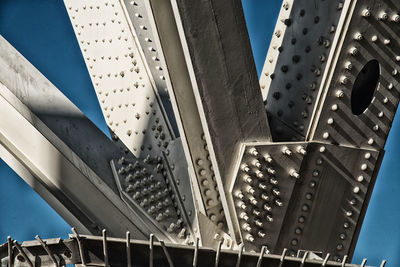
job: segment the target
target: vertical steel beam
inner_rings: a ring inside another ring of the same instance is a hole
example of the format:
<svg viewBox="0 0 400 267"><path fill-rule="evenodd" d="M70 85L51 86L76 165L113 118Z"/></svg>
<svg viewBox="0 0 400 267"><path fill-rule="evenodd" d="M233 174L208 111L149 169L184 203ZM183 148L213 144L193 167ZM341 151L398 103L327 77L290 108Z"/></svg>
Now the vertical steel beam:
<svg viewBox="0 0 400 267"><path fill-rule="evenodd" d="M257 76L242 8L240 1L196 1L172 0L173 8L196 101L212 160L215 164L217 175L226 183L231 176L233 165L236 160L240 142L253 140L262 141L271 141L266 114L263 111L262 99L257 80Z"/></svg>
<svg viewBox="0 0 400 267"><path fill-rule="evenodd" d="M104 228L108 228L113 235L124 234L127 229L131 229L132 233L140 238L144 237L143 233L155 232L163 236L163 232L156 229L152 224L143 223L144 211L139 209L133 213L120 198L118 189L113 176L109 162L127 155L106 136L75 106L36 69L5 40L0 36L0 95L3 100L3 106L11 113L1 119L4 131L2 144L4 148L2 154L7 162L36 190L70 223L78 227L84 232L96 233ZM109 216L102 216L103 210L115 215L118 220L112 221ZM37 137L37 143L27 137L29 133L28 128L33 136ZM86 191L91 191L94 195L90 199L82 200L88 195ZM24 129L23 131L4 125L8 123ZM22 121L19 126L10 118L14 114L16 120ZM28 157L27 153L41 153L43 157L32 155ZM71 172L75 173L74 180L70 179ZM49 156L47 164L45 155Z"/></svg>
<svg viewBox="0 0 400 267"><path fill-rule="evenodd" d="M230 234L235 238L231 217L225 193L232 181L233 166L237 158L240 142L247 140L270 140L269 129L267 119L263 110L261 95L258 89L255 69L240 2L220 3L209 1L202 2L172 1L171 4L160 1L150 1L166 63L166 68L169 73L170 82L175 98L176 112L178 112L182 121L181 130L185 132L189 149L205 147L212 163L211 176L213 172L217 185L227 221ZM209 172L200 165L205 161L190 150L190 158L195 170L200 169L196 174L200 189L210 182L201 177ZM210 194L214 190L205 190L202 192ZM206 141L206 146L198 147L202 142ZM191 129L193 119L196 129ZM203 150L196 154L204 154ZM207 209L207 201L203 200ZM217 222L221 226L225 225L221 222ZM192 110L195 106L197 111ZM191 104L184 101L189 100Z"/></svg>
<svg viewBox="0 0 400 267"><path fill-rule="evenodd" d="M180 43L179 35L176 24L171 5L169 1L150 1L147 6L149 18L153 18L152 23L155 43L158 47L160 59L165 75L181 137L190 172L191 182L195 192L194 199L197 204L197 210L207 216L219 229L218 231L227 230L227 223L223 211L222 201L224 201L224 197L221 199L206 142L203 128L197 106L184 56L184 52ZM205 225L200 223L200 231L203 231L202 237L210 236L204 233L209 232L210 223ZM208 243L205 238L202 238L203 245ZM202 217L198 222L202 222L204 218Z"/></svg>

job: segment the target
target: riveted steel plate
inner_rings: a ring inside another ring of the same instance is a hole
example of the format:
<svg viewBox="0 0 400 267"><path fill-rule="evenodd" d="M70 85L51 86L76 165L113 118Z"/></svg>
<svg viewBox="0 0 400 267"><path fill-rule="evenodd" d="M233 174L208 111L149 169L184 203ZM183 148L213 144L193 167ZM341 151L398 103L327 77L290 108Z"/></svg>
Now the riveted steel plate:
<svg viewBox="0 0 400 267"><path fill-rule="evenodd" d="M121 195L125 198L126 202L135 210L140 209L146 212L147 216L144 220L149 221L157 227L168 236L177 242L181 242L185 241L190 242L191 234L187 224L186 218L182 218L184 212L183 207L179 201L174 185L172 185L168 170L165 166L166 163L162 157L147 157L144 162L131 160L127 158L121 158L117 161L112 161L112 165L116 181L121 191Z"/></svg>
<svg viewBox="0 0 400 267"><path fill-rule="evenodd" d="M124 8L118 0L84 0L65 0L65 4L75 32L107 124L112 132L116 134L137 157L142 157L142 154L160 155L171 139L172 134L166 117L155 90L155 86L135 34L127 19Z"/></svg>
<svg viewBox="0 0 400 267"><path fill-rule="evenodd" d="M260 84L263 98L266 102L266 111L289 127L299 135L305 137L311 121L314 108L318 99L320 85L330 52L343 5L343 0L320 0L314 1L303 0L283 1L282 7L260 79ZM291 141L293 134L289 129L278 129L270 127L274 141ZM290 137L284 139L285 135Z"/></svg>
<svg viewBox="0 0 400 267"><path fill-rule="evenodd" d="M290 202L275 251L280 251L284 248L289 248L289 255L296 255L298 250L317 251L322 252L324 257L328 252L335 261L341 261L345 255L352 256L364 216L380 165L383 152L331 145L320 143L310 143L307 148L307 154L303 161L300 173L301 177L294 187Z"/></svg>
<svg viewBox="0 0 400 267"><path fill-rule="evenodd" d="M260 251L262 246L267 246L268 250L274 251L286 214L295 184L304 179L300 173L300 169L304 156L307 152L307 143L282 143L270 144L255 143L243 145L240 163L237 167L237 173L230 196L232 199L237 219L237 226L240 233L247 251Z"/></svg>
<svg viewBox="0 0 400 267"><path fill-rule="evenodd" d="M400 27L400 3L396 1L385 0L381 1L366 1L349 1L349 6L343 19L343 27L338 32L340 41L331 56L333 57L332 64L328 70L326 82L323 88L323 95L314 120L314 124L309 133L309 139L344 145L354 146L367 149L383 149L399 102L399 85L400 77L398 63L400 59L399 33Z"/></svg>
<svg viewBox="0 0 400 267"><path fill-rule="evenodd" d="M182 216L187 222L191 229L196 228L198 229L198 223L196 215L196 210L194 202L194 195L190 181L189 177L188 168L185 157L182 145L180 138L174 140L164 154L165 161L168 168L171 185L173 187L176 189L176 195L175 193L177 199L183 207L182 210Z"/></svg>
<svg viewBox="0 0 400 267"><path fill-rule="evenodd" d="M227 225L222 204L224 197L221 198L214 171L214 168L210 158L210 154L206 140L190 78L178 32L177 25L171 5L168 1L158 0L148 2L149 17L154 18L150 23L153 27L154 37L154 41L159 49L160 61L166 77L166 81L173 105L188 166L191 180L194 191L194 197L197 203L198 210L203 213L221 230L227 231ZM206 229L200 229L204 231L209 231Z"/></svg>
<svg viewBox="0 0 400 267"><path fill-rule="evenodd" d="M240 0L228 1L190 1L174 0L175 16L180 18L178 28L185 55L186 61L191 63L188 68L197 105L202 122L211 158L219 168L214 170L223 183L227 182L237 159L236 155L241 142L257 140L262 141L270 141L270 134L266 116L263 109L261 94L258 88L256 71L241 4Z"/></svg>
<svg viewBox="0 0 400 267"><path fill-rule="evenodd" d="M136 33L148 66L155 84L163 106L167 114L170 123L174 131L175 135L179 135L171 102L165 80L165 74L161 65L159 53L154 40L156 37L150 23L149 13L146 9L146 5L144 0L123 0L131 23Z"/></svg>

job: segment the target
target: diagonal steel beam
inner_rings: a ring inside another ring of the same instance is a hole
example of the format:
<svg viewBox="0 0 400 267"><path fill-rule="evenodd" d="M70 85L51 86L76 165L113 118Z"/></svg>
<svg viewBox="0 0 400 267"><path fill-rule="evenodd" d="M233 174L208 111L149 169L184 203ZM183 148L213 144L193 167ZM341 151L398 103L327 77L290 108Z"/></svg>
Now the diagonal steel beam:
<svg viewBox="0 0 400 267"><path fill-rule="evenodd" d="M83 232L96 233L102 228L108 226L111 234L118 236L123 235L127 229L132 229L132 234L142 238L152 232L169 239L168 235L157 225L146 219L145 211L140 208L132 211L121 199L109 163L110 161L119 159L127 154L112 142L61 93L5 40L1 36L0 41L0 87L1 107L3 114L8 114L1 119L1 143L3 147L2 154L7 162L31 185L62 214L66 215L65 219L72 224L79 220ZM109 215L104 217L104 211Z"/></svg>
<svg viewBox="0 0 400 267"><path fill-rule="evenodd" d="M169 121L162 104L156 87L134 28L130 22L124 4L117 0L103 1L84 0L64 0L65 5L78 41L94 87L106 122L110 129L137 157L158 156L168 147L169 142L174 138L174 134L170 126ZM146 30L149 26L141 25L142 29Z"/></svg>
<svg viewBox="0 0 400 267"><path fill-rule="evenodd" d="M236 159L240 142L247 140L270 140L268 123L262 107L261 95L258 89L255 69L240 3L215 3L211 1L200 2L178 1L167 2L159 1L150 1L150 8L159 37L159 49L163 52L167 80L173 100L176 115L179 115L181 135L185 136L186 142L186 152L188 160L193 166L203 202L209 217L223 228L225 223L220 220L221 210L210 210L210 203L215 203L214 199L206 200L212 196L216 196L223 206L223 211L227 219L227 225L231 236L235 238L232 222L225 193L231 181L232 168ZM209 160L213 163L201 166ZM219 191L215 191L215 182ZM207 161L202 160L207 157Z"/></svg>
<svg viewBox="0 0 400 267"><path fill-rule="evenodd" d="M81 159L60 140L33 114L19 101L6 95L7 88L1 84L0 111L8 115L0 121L0 142L10 155L18 160L36 180L30 182L35 189L35 183L41 183L37 193L48 193L55 197L63 206L73 216L72 220L65 218L68 223L77 220L85 226L84 230L94 234L105 225L111 225L113 235L121 235L125 229L130 228L142 238L145 234L136 227L133 218L129 219L126 207L116 196L117 196ZM10 166L19 168L15 163ZM25 174L22 178L31 178ZM110 214L118 219L111 219ZM104 210L108 215L104 217ZM45 132L45 136L39 129ZM17 170L17 173L25 170ZM44 197L47 201L51 199Z"/></svg>

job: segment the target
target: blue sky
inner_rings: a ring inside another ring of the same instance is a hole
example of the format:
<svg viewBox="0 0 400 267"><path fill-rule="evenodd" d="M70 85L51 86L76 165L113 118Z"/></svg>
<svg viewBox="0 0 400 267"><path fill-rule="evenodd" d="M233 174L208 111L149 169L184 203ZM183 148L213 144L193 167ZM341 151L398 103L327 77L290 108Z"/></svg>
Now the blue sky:
<svg viewBox="0 0 400 267"><path fill-rule="evenodd" d="M80 109L105 132L106 127L87 71L62 0L0 0L0 33L15 47L58 88L76 104ZM400 210L398 206L400 202L399 164L400 158L400 140L395 137L400 136L400 121L397 115L386 148L386 153L362 230L354 258L354 263L360 263L363 257L368 257L368 265L378 265L383 258L388 260L387 266L400 266L400 229L399 225L400 217ZM18 240L32 240L36 234L45 237L67 236L71 228L21 179L4 163L0 161L0 212L2 219L0 223L0 243L6 242L7 234ZM244 8L257 68L260 73L278 14L282 0L243 0Z"/></svg>

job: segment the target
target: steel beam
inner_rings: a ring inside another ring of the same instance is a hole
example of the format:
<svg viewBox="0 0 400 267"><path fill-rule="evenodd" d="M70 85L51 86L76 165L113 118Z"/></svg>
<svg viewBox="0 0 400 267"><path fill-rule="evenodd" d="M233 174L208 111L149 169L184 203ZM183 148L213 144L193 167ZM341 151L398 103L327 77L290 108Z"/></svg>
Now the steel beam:
<svg viewBox="0 0 400 267"><path fill-rule="evenodd" d="M400 20L399 12L400 8L400 2L385 0L378 3L374 1L365 0L363 1L348 1L344 7L340 25L337 31L338 42L330 56L331 63L330 68L326 70L324 83L321 84L321 99L315 113L312 126L308 134L309 139L344 145L377 150L383 149L393 121L399 102L399 87L400 77L398 65L400 49L398 32Z"/></svg>
<svg viewBox="0 0 400 267"><path fill-rule="evenodd" d="M211 1L202 2L174 1L170 2L160 1L150 1L150 9L159 38L159 50L163 51L167 81L171 93L174 97L175 114L179 116L181 136L185 136L187 157L197 177L195 182L200 189L201 197L208 217L223 229L227 226L232 237L236 237L231 221L231 212L226 201L225 191L231 182L230 176L233 172L233 167L240 142L247 140L270 140L267 118L262 111L261 95L257 89L255 69L240 3L215 3ZM223 208L214 205L221 202ZM227 217L225 224L222 214ZM206 164L209 160L213 164Z"/></svg>
<svg viewBox="0 0 400 267"><path fill-rule="evenodd" d="M346 255L352 257L371 194L374 186L384 152L313 142L279 143L257 143L244 143L240 156L241 160L237 167L237 173L234 185L231 190L238 226L246 250L255 250L260 251L264 245L273 253L278 253L287 247L290 255L296 255L300 250L319 251L324 257L328 252L335 261L342 261Z"/></svg>
<svg viewBox="0 0 400 267"><path fill-rule="evenodd" d="M137 159L111 141L60 92L6 41L1 37L0 42L0 65L2 70L0 74L0 95L2 99L2 107L7 115L1 120L3 131L2 144L5 149L3 155L16 171L56 209L67 221L81 230L90 233L98 233L99 229L107 227L112 235L119 236L124 234L126 230L131 228L132 234L142 238L150 233L154 233L166 239L170 238L166 232L157 225L146 220L146 212L142 207L133 211L120 199L120 192L115 182L113 173L109 164L110 160L118 160L124 156ZM109 216L103 216L104 211L115 215L114 219ZM36 142L31 142L28 138L35 138ZM165 184L161 184L160 190L164 190ZM76 225L76 221L80 221L80 226ZM14 127L6 126L8 123ZM17 119L21 124L16 124Z"/></svg>
<svg viewBox="0 0 400 267"><path fill-rule="evenodd" d="M258 88L256 71L242 8L240 1L223 2L210 0L206 1L195 1L173 0L172 5L191 83L204 130L211 159L215 165L214 171L226 188L233 171L233 166L237 158L237 153L241 142L254 140L261 141L267 141L271 140L266 114L262 110L261 94Z"/></svg>
<svg viewBox="0 0 400 267"><path fill-rule="evenodd" d="M146 0L122 0L123 4L127 13L127 18L136 33L137 39L143 52L144 56L153 80L154 80L157 91L172 127L176 136L179 136L179 132L177 126L171 101L167 87L164 70L161 63L159 48L155 44L155 38L158 38L151 24L152 17L147 11Z"/></svg>
<svg viewBox="0 0 400 267"><path fill-rule="evenodd" d="M43 193L42 186L46 188L45 193L50 193L74 216L73 220L65 219L69 222L74 222L75 218L85 226L84 232L88 230L92 233L97 233L104 225L109 225L111 234L118 236L122 234L129 228L142 239L144 235L135 225L134 218L129 218L126 206L104 182L70 149L60 140L33 114L18 100L5 96L4 91L8 89L1 84L0 108L2 114L8 114L0 120L0 144L27 169L41 186L38 191ZM38 128L47 133L44 136ZM103 216L106 210L108 216ZM17 167L14 163L11 167Z"/></svg>
<svg viewBox="0 0 400 267"><path fill-rule="evenodd" d="M87 0L83 1L77 0L65 0L64 2L83 55L105 119L112 133L117 135L125 145L136 157L143 158L149 156L158 156L167 148L170 141L175 137L170 125L162 104L156 87L134 28L130 22L123 2L116 0L103 0L99 1ZM150 27L142 23L141 30L146 30ZM146 47L152 54L153 46Z"/></svg>
<svg viewBox="0 0 400 267"><path fill-rule="evenodd" d="M398 89L399 77L397 65L400 59L398 55L399 48L397 43L398 35L396 31L400 20L398 16L400 5L391 1L383 1L379 5L372 1L338 1L321 1L316 4L309 1L285 1L280 14L260 81L267 110L277 125L283 125L288 127L275 127L273 131L274 140L283 141L299 139L298 134L304 139L378 150L384 147L398 104Z"/></svg>
<svg viewBox="0 0 400 267"><path fill-rule="evenodd" d="M198 212L206 215L199 218L200 226L200 234L204 237L208 236L209 229L214 224L215 231L220 232L220 237L224 236L223 231L227 231L228 227L225 215L230 213L223 212L222 202L225 200L224 194L220 195L213 167L205 138L204 132L192 87L188 70L185 60L184 55L170 1L149 1L147 5L148 15L154 34L154 41L159 50L160 62L164 70L165 75L181 137L186 158L190 172L191 183L194 189L194 198ZM209 244L212 239L207 242L207 238L201 238L202 244ZM211 224L205 221L207 216Z"/></svg>
<svg viewBox="0 0 400 267"><path fill-rule="evenodd" d="M287 141L304 140L311 123L314 109L318 102L320 91L319 90L325 69L329 69L328 57L332 48L334 48L333 40L336 32L342 9L342 0L318 1L318 2L303 0L291 0L283 2L260 79L260 84L268 115L277 127L270 127L274 141L282 142Z"/></svg>

